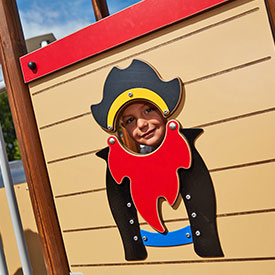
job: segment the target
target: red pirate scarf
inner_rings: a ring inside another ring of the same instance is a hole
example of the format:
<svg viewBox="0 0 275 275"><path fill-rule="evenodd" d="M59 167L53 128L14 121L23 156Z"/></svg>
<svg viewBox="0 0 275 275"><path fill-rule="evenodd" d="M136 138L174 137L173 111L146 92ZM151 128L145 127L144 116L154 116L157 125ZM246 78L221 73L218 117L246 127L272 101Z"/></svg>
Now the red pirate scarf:
<svg viewBox="0 0 275 275"><path fill-rule="evenodd" d="M110 171L113 177L117 183L121 183L124 177L129 177L131 188L131 195L134 203L137 209L146 222L159 232L164 232L165 230L160 219L158 211L158 199L162 197L166 199L171 206L175 203L179 192L179 181L177 171L180 168L188 169L191 165L191 152L188 144L186 140L179 131L180 127L178 121L171 121L167 124L166 135L163 142L157 150L147 155L139 155L133 154L124 149L116 137L113 136L108 139L110 149L108 162Z"/></svg>

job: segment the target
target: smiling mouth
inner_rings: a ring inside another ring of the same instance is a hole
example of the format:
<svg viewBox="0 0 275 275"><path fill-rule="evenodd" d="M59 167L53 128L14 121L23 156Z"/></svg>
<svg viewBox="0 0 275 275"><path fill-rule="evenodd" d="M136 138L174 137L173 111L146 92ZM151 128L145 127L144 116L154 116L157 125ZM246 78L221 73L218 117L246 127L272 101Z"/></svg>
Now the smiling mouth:
<svg viewBox="0 0 275 275"><path fill-rule="evenodd" d="M155 129L151 129L153 130L150 130L141 136L141 137L146 139L150 138L154 135Z"/></svg>

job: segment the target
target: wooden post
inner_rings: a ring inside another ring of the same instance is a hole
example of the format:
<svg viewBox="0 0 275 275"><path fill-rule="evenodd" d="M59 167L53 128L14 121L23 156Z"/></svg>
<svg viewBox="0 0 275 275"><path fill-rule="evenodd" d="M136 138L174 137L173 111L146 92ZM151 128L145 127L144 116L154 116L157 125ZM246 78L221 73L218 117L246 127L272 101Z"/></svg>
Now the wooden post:
<svg viewBox="0 0 275 275"><path fill-rule="evenodd" d="M26 48L21 25L16 4L16 0L0 0L0 55L4 78L6 84L9 101L16 131L21 154L33 208L39 233L41 238L45 261L48 274L65 275L69 275L69 268L63 242L57 217L50 185L37 127L34 115L29 91L27 86L23 81L22 74L19 63L19 57L26 53Z"/></svg>
<svg viewBox="0 0 275 275"><path fill-rule="evenodd" d="M267 5L267 8L269 16L272 29L274 40L275 38L275 0L265 0Z"/></svg>
<svg viewBox="0 0 275 275"><path fill-rule="evenodd" d="M108 7L106 1L107 0L92 0L92 3L95 16L96 20L97 21L98 21L105 17L109 16L109 12Z"/></svg>

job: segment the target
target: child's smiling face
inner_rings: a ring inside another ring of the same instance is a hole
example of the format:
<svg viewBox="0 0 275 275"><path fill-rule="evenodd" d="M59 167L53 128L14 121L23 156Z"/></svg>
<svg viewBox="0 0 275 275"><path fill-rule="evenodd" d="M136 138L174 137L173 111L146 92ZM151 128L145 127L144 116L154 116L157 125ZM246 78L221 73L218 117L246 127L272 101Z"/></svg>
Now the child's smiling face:
<svg viewBox="0 0 275 275"><path fill-rule="evenodd" d="M122 111L121 118L122 126L126 128L129 134L137 143L155 147L159 146L163 139L164 138L166 126L165 125L165 121L159 110L153 105L149 103L145 102L136 102L131 104Z"/></svg>

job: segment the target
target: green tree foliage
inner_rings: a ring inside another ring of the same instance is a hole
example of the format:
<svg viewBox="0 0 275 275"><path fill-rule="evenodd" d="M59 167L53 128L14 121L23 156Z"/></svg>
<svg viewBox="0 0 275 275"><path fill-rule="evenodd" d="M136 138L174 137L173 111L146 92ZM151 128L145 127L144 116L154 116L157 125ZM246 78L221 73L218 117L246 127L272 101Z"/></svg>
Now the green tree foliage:
<svg viewBox="0 0 275 275"><path fill-rule="evenodd" d="M9 161L21 159L20 155L18 143L16 136L14 127L10 110L9 105L8 98L6 93L2 93L1 95L0 93L0 121L2 128L3 133L6 146L6 149Z"/></svg>

